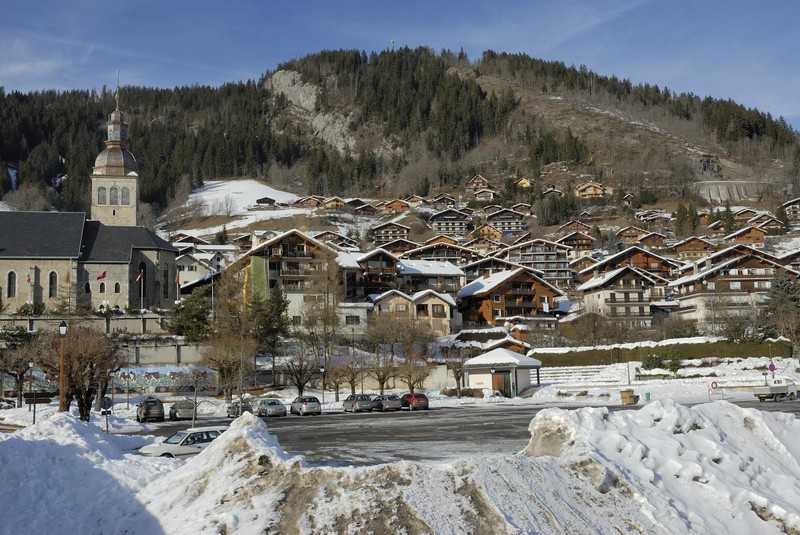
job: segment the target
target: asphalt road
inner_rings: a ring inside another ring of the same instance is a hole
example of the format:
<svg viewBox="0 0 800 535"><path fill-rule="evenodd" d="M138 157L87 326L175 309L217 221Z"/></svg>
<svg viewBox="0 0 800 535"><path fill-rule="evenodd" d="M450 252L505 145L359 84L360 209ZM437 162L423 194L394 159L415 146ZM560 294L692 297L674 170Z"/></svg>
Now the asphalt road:
<svg viewBox="0 0 800 535"><path fill-rule="evenodd" d="M346 414L338 413L302 417L294 416L266 419L268 427L288 452L304 455L309 463L315 465L371 465L400 460L443 461L470 454L495 454L516 452L524 448L530 437L528 426L536 412L553 405L506 404L499 406L476 405L471 407L445 408L411 412ZM746 401L736 403L741 406L769 411L781 411L800 415L800 402L763 403ZM156 424L156 429L139 433L167 436L190 425L186 422ZM224 419L202 419L198 425L225 425L231 420ZM609 410L624 410L628 407L611 406Z"/></svg>

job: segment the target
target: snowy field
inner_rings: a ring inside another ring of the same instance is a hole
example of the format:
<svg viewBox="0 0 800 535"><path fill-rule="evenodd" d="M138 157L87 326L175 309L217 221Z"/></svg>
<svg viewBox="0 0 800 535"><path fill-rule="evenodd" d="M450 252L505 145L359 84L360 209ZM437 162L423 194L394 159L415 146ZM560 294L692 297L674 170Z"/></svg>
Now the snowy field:
<svg viewBox="0 0 800 535"><path fill-rule="evenodd" d="M746 409L722 401L689 407L661 400L636 411L610 412L605 408L549 409L540 412L530 423L531 442L518 453L477 455L451 462L427 464L406 461L362 468L310 467L302 458L286 453L263 421L245 414L202 453L185 461L141 457L134 452L146 439L108 435L67 415L59 415L11 435L0 436L0 466L4 467L0 498L3 507L2 532L116 533L143 534L174 533L396 533L620 533L761 534L796 533L800 526L796 503L800 503L800 423L791 415Z"/></svg>

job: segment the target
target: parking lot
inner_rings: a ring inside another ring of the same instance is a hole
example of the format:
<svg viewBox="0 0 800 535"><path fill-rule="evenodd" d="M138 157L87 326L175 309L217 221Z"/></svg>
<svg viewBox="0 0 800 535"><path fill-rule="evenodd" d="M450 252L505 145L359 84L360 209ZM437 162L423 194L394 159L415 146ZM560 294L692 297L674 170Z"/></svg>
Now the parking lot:
<svg viewBox="0 0 800 535"><path fill-rule="evenodd" d="M288 452L304 455L311 465L369 465L400 460L444 461L471 454L500 454L518 452L527 444L529 437L528 425L537 412L551 406L507 403L499 405L474 405L455 408L434 408L428 411L404 411L393 413L326 413L321 416L295 416L265 419L269 428ZM800 414L800 401L776 403L760 403L755 400L736 403L745 407ZM156 430L139 433L167 436L190 425L186 422L166 422L162 424L154 424ZM231 421L225 418L204 418L199 422L203 425L223 425ZM608 407L612 410L622 410L624 407Z"/></svg>

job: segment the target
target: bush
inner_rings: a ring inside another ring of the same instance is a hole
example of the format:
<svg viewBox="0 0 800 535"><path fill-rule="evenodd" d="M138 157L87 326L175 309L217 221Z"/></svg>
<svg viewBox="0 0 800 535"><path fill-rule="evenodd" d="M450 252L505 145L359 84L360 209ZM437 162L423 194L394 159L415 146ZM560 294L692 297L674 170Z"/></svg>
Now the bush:
<svg viewBox="0 0 800 535"><path fill-rule="evenodd" d="M663 359L660 355L652 354L645 357L642 362L642 368L647 370L659 368L663 368Z"/></svg>

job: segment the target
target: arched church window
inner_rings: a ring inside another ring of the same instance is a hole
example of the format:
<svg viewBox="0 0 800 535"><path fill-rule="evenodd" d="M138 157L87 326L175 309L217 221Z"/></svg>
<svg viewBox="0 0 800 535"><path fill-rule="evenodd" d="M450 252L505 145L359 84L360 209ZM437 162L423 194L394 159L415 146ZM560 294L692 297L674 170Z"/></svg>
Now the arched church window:
<svg viewBox="0 0 800 535"><path fill-rule="evenodd" d="M7 298L12 298L16 297L16 273L12 271L7 274Z"/></svg>
<svg viewBox="0 0 800 535"><path fill-rule="evenodd" d="M111 205L118 205L119 203L119 192L118 188L114 186L110 188L109 200Z"/></svg>
<svg viewBox="0 0 800 535"><path fill-rule="evenodd" d="M114 293L120 293L121 290L120 283L115 283L114 288Z"/></svg>
<svg viewBox="0 0 800 535"><path fill-rule="evenodd" d="M129 205L130 203L130 198L129 189L126 187L122 187L121 190L121 204L124 205Z"/></svg>
<svg viewBox="0 0 800 535"><path fill-rule="evenodd" d="M101 282L99 288L99 293L105 293L105 283Z"/></svg>
<svg viewBox="0 0 800 535"><path fill-rule="evenodd" d="M58 279L56 271L50 271L48 279L48 296L52 299L57 297L58 291Z"/></svg>
<svg viewBox="0 0 800 535"><path fill-rule="evenodd" d="M104 187L99 187L97 191L97 203L103 205L101 204L106 204L107 200L106 192L106 188Z"/></svg>

